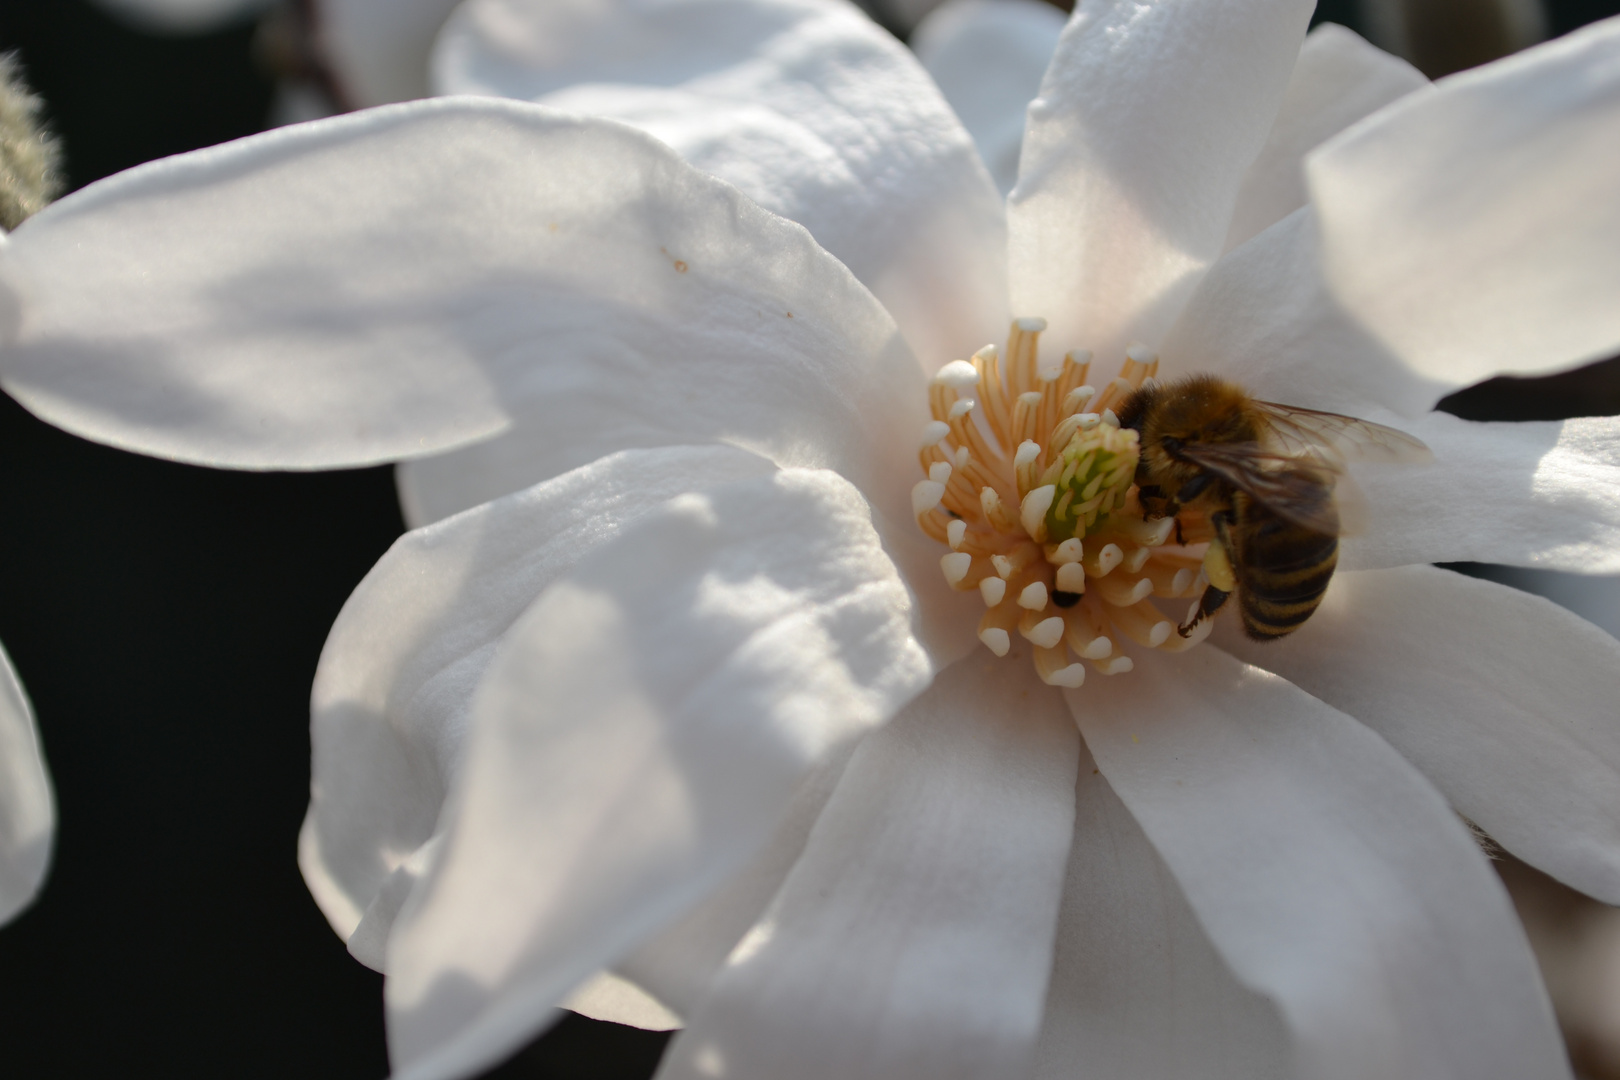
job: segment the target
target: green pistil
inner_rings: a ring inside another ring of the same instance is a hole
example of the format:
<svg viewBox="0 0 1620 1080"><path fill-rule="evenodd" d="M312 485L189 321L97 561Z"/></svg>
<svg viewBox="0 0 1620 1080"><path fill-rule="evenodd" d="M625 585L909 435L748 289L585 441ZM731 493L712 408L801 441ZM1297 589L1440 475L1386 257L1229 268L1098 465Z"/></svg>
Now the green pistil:
<svg viewBox="0 0 1620 1080"><path fill-rule="evenodd" d="M1056 494L1046 516L1048 542L1056 543L1094 531L1111 512L1123 504L1133 480L1139 456L1137 432L1098 421L1087 430L1076 431L1064 449L1045 471L1040 483L1056 485Z"/></svg>

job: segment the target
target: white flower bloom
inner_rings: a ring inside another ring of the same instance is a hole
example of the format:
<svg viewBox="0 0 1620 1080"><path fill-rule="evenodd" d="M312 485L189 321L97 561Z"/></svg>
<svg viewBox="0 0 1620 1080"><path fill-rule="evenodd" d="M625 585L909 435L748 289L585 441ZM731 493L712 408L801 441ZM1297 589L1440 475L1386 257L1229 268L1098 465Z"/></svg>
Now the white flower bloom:
<svg viewBox="0 0 1620 1080"><path fill-rule="evenodd" d="M1498 371L1555 371L1620 348L1620 211L1609 196L1620 165L1620 22L1431 87L1342 31L1302 40L1310 6L1291 0L1095 4L1068 24L1036 101L1006 216L967 135L909 55L844 8L808 0L528 8L480 1L457 14L468 77L525 79L547 94L596 65L601 86L569 91L578 109L616 101L723 184L633 128L517 102L434 100L321 122L137 169L62 202L19 230L7 260L25 290L23 323L3 380L35 412L104 440L213 464L314 466L479 443L406 469L407 501L420 521L360 586L334 628L315 687L315 786L301 854L310 887L355 954L389 972L390 1043L399 1077L467 1076L522 1043L573 988L610 966L686 1021L663 1069L674 1076L1567 1076L1549 1008L1507 900L1452 808L1532 864L1604 900L1620 901L1620 737L1612 706L1620 644L1543 600L1417 564L1461 557L1607 573L1620 568L1620 426L1612 419L1492 426L1423 413L1443 393ZM1131 647L1135 671L1062 692L978 645L979 594L951 590L911 511L931 374L1004 333L1011 313L1046 318L1045 342L1116 365L1139 339L1172 371L1215 370L1272 399L1403 423L1437 450L1437 467L1363 477L1378 528L1345 542L1343 571L1305 630L1264 648L1227 633L1180 656ZM553 86L530 46L572 70Z"/></svg>

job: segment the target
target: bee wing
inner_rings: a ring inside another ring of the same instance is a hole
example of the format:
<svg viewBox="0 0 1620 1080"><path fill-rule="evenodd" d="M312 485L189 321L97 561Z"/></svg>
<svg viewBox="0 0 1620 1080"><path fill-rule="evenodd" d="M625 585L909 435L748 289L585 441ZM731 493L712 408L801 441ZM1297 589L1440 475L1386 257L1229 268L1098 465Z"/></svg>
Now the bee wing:
<svg viewBox="0 0 1620 1080"><path fill-rule="evenodd" d="M1433 460L1432 452L1422 441L1393 428L1348 416L1255 400L1254 405L1269 423L1271 436L1284 453L1302 457L1311 455L1337 471L1349 460L1395 463L1425 463Z"/></svg>
<svg viewBox="0 0 1620 1080"><path fill-rule="evenodd" d="M1312 531L1333 535L1341 533L1341 520L1332 495L1339 470L1315 456L1279 453L1255 443L1188 443L1177 451L1182 457L1226 481L1278 515Z"/></svg>

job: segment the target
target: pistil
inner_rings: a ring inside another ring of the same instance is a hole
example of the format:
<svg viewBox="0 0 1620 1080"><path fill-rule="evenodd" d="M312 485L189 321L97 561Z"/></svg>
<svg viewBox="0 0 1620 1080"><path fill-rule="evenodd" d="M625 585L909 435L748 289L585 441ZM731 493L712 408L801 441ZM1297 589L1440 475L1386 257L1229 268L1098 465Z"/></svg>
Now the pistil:
<svg viewBox="0 0 1620 1080"><path fill-rule="evenodd" d="M1129 348L1119 375L1100 389L1089 383L1090 353L1069 353L1054 371L1040 368L1038 347L1045 320L1021 317L1011 325L1005 356L993 344L942 368L930 385L931 420L922 433L920 462L927 477L913 488L913 511L923 531L950 549L941 559L941 571L953 588L978 591L986 607L978 638L995 656L1008 656L1016 634L1030 643L1036 672L1050 685L1081 686L1088 667L1107 676L1131 670L1132 660L1120 648L1122 640L1166 651L1183 651L1206 637L1212 624L1208 619L1187 639L1173 632L1177 623L1153 601L1198 596L1207 583L1202 546L1172 546L1174 519L1145 520L1133 484L1139 453L1136 431L1121 429L1114 410L1157 372L1158 359L1141 345Z"/></svg>

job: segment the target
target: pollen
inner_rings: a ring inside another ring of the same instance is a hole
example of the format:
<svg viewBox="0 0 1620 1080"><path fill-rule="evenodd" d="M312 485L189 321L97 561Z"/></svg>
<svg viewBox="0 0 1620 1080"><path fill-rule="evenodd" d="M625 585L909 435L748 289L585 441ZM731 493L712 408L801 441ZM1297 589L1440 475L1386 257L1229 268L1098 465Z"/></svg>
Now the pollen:
<svg viewBox="0 0 1620 1080"><path fill-rule="evenodd" d="M1039 342L1046 320L1020 317L1011 324L1005 351L992 344L939 370L929 386L931 419L921 434L920 463L924 476L912 490L913 513L922 530L949 550L941 556L941 571L952 588L977 591L986 607L977 628L980 641L997 657L1009 656L1018 642L1027 642L1037 674L1050 685L1080 687L1089 669L1108 676L1132 670L1125 645L1180 652L1204 640L1213 622L1206 619L1186 638L1174 632L1181 612L1161 608L1161 603L1200 595L1207 584L1202 543L1184 546L1172 518L1145 520L1133 484L1139 457L1138 432L1121 427L1115 409L1157 372L1158 359L1142 346L1128 348L1119 375L1100 388L1090 383L1091 353L1070 352L1055 369L1040 365Z"/></svg>

